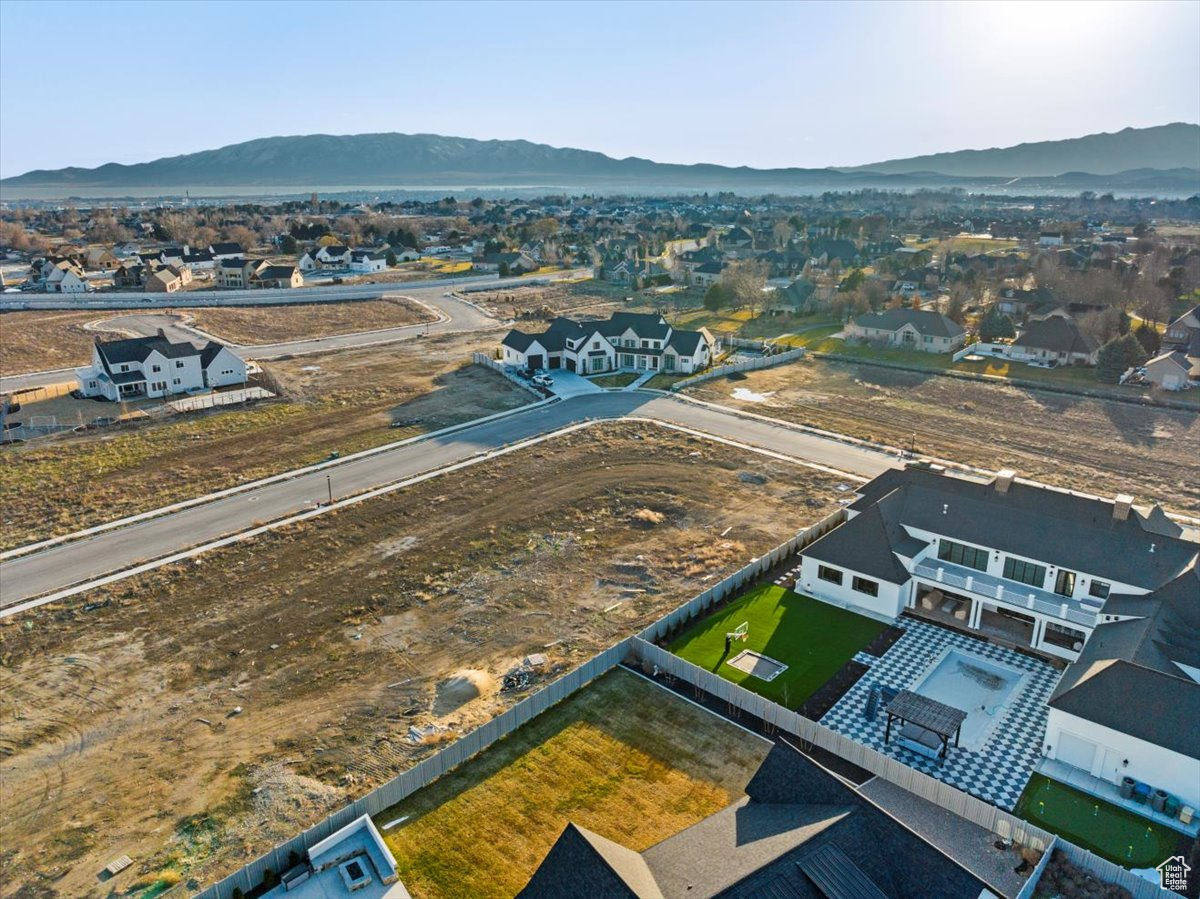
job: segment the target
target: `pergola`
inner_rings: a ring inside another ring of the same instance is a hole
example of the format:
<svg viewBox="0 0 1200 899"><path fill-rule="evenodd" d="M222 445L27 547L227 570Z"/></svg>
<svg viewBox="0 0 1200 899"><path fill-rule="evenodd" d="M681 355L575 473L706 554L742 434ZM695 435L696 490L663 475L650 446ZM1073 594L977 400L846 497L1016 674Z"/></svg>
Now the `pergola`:
<svg viewBox="0 0 1200 899"><path fill-rule="evenodd" d="M908 743L914 743L928 750L927 754L931 754L936 748L936 757L940 764L945 758L948 750L950 738L954 738L954 745L958 747L961 725L967 716L967 712L914 692L903 690L887 706L886 711L888 718L885 733L885 743L889 743L893 720L898 719L906 725L900 732L901 738ZM937 742L926 739L927 734L933 734ZM935 745L940 741L940 748Z"/></svg>

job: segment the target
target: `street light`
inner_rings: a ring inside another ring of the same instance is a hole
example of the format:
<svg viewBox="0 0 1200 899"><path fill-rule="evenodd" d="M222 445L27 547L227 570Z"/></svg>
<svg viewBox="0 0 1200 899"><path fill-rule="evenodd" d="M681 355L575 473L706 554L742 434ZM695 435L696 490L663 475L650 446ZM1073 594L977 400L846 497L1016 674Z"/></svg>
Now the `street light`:
<svg viewBox="0 0 1200 899"><path fill-rule="evenodd" d="M326 479L327 479L328 505L332 506L333 502L331 482L331 476L327 474Z"/></svg>

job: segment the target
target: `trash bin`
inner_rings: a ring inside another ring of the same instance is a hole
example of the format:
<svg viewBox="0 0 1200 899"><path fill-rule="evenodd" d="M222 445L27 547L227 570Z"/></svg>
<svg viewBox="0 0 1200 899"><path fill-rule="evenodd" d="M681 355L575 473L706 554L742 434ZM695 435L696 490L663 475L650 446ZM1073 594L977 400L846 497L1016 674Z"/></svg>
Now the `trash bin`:
<svg viewBox="0 0 1200 899"><path fill-rule="evenodd" d="M1164 814L1171 818L1177 817L1181 808L1181 801L1176 797L1172 796L1168 796L1163 809Z"/></svg>
<svg viewBox="0 0 1200 899"><path fill-rule="evenodd" d="M1133 791L1132 798L1135 802L1142 804L1146 803L1150 794L1150 788L1147 784L1138 782L1135 786Z"/></svg>
<svg viewBox="0 0 1200 899"><path fill-rule="evenodd" d="M1123 776L1120 786L1119 791L1122 798L1129 799L1132 797L1134 789L1137 783L1136 779L1128 776Z"/></svg>
<svg viewBox="0 0 1200 899"><path fill-rule="evenodd" d="M1163 812L1166 800L1169 798L1169 794L1164 790L1157 788L1151 793L1150 803L1152 810L1159 812Z"/></svg>

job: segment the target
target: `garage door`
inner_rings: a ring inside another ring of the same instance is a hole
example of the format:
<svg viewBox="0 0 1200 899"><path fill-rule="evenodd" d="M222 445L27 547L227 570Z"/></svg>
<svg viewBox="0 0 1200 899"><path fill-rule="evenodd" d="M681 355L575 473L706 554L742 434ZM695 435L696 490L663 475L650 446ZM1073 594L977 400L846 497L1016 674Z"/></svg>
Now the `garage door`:
<svg viewBox="0 0 1200 899"><path fill-rule="evenodd" d="M551 357L549 367L551 369L559 369L561 366L561 358L555 357Z"/></svg>
<svg viewBox="0 0 1200 899"><path fill-rule="evenodd" d="M1056 758L1061 761L1090 773L1094 762L1097 746L1092 742L1065 732L1060 732L1059 743L1056 754Z"/></svg>
<svg viewBox="0 0 1200 899"><path fill-rule="evenodd" d="M545 367L545 358L542 354L527 355L527 367L531 370L543 368Z"/></svg>

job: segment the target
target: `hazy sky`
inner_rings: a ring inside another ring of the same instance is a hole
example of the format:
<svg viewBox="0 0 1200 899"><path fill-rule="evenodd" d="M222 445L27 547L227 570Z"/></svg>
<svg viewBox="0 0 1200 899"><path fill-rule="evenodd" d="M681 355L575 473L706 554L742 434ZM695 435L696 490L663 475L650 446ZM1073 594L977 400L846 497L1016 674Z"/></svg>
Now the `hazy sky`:
<svg viewBox="0 0 1200 899"><path fill-rule="evenodd" d="M1200 0L1173 2L828 3L487 3L23 2L0 1L0 175L40 168L142 161L273 135L394 131L527 140L671 162L708 162L759 167L853 165L946 150L998 146L1178 121L1200 122Z"/></svg>

